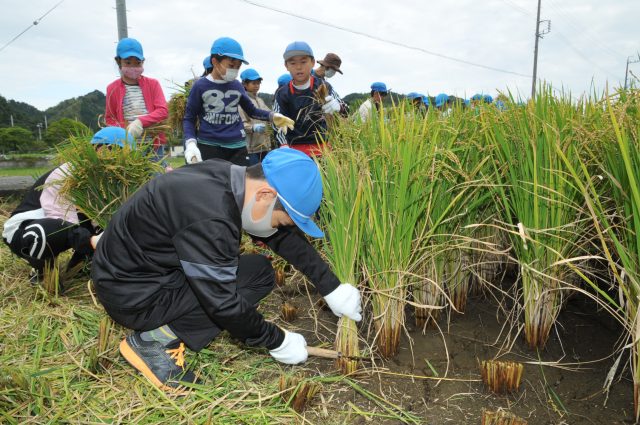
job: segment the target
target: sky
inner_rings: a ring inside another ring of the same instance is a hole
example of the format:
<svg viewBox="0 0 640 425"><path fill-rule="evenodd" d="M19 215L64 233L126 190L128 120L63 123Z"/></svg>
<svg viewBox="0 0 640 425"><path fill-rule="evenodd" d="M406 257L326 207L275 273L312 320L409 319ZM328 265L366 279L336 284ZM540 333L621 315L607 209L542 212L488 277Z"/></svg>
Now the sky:
<svg viewBox="0 0 640 425"><path fill-rule="evenodd" d="M128 35L142 42L145 55L145 75L159 80L168 99L177 85L203 72L202 63L216 37L229 36L239 41L249 62L263 77L262 92L274 93L278 76L285 72L282 55L287 44L298 39L308 42L319 60L329 51L342 57L344 75L338 74L329 81L341 96L354 92L368 92L371 82L382 81L394 92L405 94L414 91L434 96L440 92L467 98L476 93L496 94L508 90L526 99L531 92L537 0L394 0L224 0L171 1L167 0L127 0ZM118 38L115 0L66 0L9 45L3 47L61 0L4 0L0 24L0 96L31 104L43 110L69 98L83 95L96 89L104 92L107 85L118 77L118 70L113 59ZM542 0L541 19L551 20L551 30L539 43L538 76L558 89L578 94L623 85L627 58L638 61L640 48L640 0ZM501 72L447 59L440 55L507 71ZM630 65L630 79L640 75L640 62ZM267 9L275 8L287 14Z"/></svg>

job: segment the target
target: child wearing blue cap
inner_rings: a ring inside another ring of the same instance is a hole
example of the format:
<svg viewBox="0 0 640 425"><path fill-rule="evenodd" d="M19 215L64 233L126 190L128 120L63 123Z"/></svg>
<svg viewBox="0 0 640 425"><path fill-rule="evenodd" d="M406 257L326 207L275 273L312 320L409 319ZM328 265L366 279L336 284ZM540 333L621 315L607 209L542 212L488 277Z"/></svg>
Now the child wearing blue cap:
<svg viewBox="0 0 640 425"><path fill-rule="evenodd" d="M120 78L108 85L106 92L106 99L105 120L107 125L125 128L134 138L139 139L143 134L146 128L162 122L168 118L168 110L166 100L160 84L157 80L143 75L144 56L142 46L138 40L131 38L122 38L117 45L115 61L120 71ZM160 161L164 156L164 150L166 143L166 137L164 133L160 132L152 139L155 159Z"/></svg>
<svg viewBox="0 0 640 425"><path fill-rule="evenodd" d="M239 105L253 119L273 122L275 126L281 129L293 128L293 121L279 114L266 110L256 108L243 87L236 79L242 63L248 64L244 57L242 46L235 39L223 37L214 41L211 50L211 62L213 66L211 73L193 83L187 102L183 122L185 142L185 162L190 164L213 158L224 159L239 165L247 165L246 134L239 111ZM200 128L195 128L198 121Z"/></svg>
<svg viewBox="0 0 640 425"><path fill-rule="evenodd" d="M64 163L40 176L5 223L3 229L3 240L14 254L26 260L32 267L31 283L36 284L42 278L45 262L50 262L62 252L73 249L74 253L67 266L68 270L91 256L98 240L97 231L86 217L80 213L71 201L59 193L65 178L69 173L69 163ZM95 145L122 145L126 142L133 143L133 137L120 127L106 127L97 132L90 142Z"/></svg>
<svg viewBox="0 0 640 425"><path fill-rule="evenodd" d="M133 195L112 218L97 247L92 266L92 276L97 296L110 316L119 324L134 331L120 343L120 352L127 361L157 387L169 391L181 390L181 382L196 382L196 375L184 362L185 346L195 351L205 348L223 329L248 346L266 347L275 360L288 364L302 363L307 359L306 341L302 335L282 329L264 318L255 307L273 289L275 277L271 262L262 255L240 253L241 230L264 243L306 276L315 286L335 315L361 320L361 297L358 289L347 283L341 283L302 232L312 237L324 237L313 218L322 200L322 180L317 164L302 152L287 148L270 151L261 163L245 168L218 159L180 168L153 179Z"/></svg>
<svg viewBox="0 0 640 425"><path fill-rule="evenodd" d="M277 142L282 146L289 146L310 155L321 155L321 144L325 143L324 139L327 131L327 119L336 113L346 112L344 105L329 83L319 77L311 75L315 61L312 49L305 41L296 41L289 44L286 48L283 55L285 66L293 79L286 85L281 87L276 91L273 110L295 120L295 125L292 131L285 134L277 134ZM327 87L327 95L322 99L317 99L317 91L323 85Z"/></svg>
<svg viewBox="0 0 640 425"><path fill-rule="evenodd" d="M266 132L266 127L265 123L250 118L244 110L240 107L240 113L247 136L246 143L249 159L249 165L254 165L261 161L264 157L272 148L272 142L270 136ZM247 94L256 108L266 110L270 110L263 99L257 95L263 79L255 69L249 68L241 73L240 77Z"/></svg>
<svg viewBox="0 0 640 425"><path fill-rule="evenodd" d="M371 117L373 108L377 111L379 111L382 105L383 98L387 96L388 90L385 83L381 82L375 82L371 84L371 97L364 102L362 104L359 108L358 113L363 123Z"/></svg>

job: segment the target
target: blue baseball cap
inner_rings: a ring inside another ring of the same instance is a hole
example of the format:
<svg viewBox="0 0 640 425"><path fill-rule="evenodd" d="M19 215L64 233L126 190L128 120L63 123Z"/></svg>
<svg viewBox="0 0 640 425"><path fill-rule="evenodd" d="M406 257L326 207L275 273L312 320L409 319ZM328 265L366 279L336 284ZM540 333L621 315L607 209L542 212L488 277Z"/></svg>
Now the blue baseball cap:
<svg viewBox="0 0 640 425"><path fill-rule="evenodd" d="M252 68L247 68L249 69L244 70L240 75L241 80L244 81L248 80L251 81L262 80L262 78L256 70Z"/></svg>
<svg viewBox="0 0 640 425"><path fill-rule="evenodd" d="M123 59L131 57L135 57L140 60L144 61L143 49L141 43L135 39L131 38L123 38L118 42L116 50L116 56Z"/></svg>
<svg viewBox="0 0 640 425"><path fill-rule="evenodd" d="M280 76L277 81L278 85L278 87L288 84L292 79L291 75L289 73L285 73Z"/></svg>
<svg viewBox="0 0 640 425"><path fill-rule="evenodd" d="M446 94L443 93L439 94L435 97L435 99L436 107L440 107L444 105L448 102L449 98L450 97Z"/></svg>
<svg viewBox="0 0 640 425"><path fill-rule="evenodd" d="M483 95L479 93L475 94L471 97L471 99L472 101L483 100Z"/></svg>
<svg viewBox="0 0 640 425"><path fill-rule="evenodd" d="M322 199L322 181L320 172L316 163L308 156L302 152L291 148L286 147L273 150L266 155L262 162L263 171L268 184L276 190L278 198L291 218L298 227L311 237L322 238L324 234L312 219L319 207Z"/></svg>
<svg viewBox="0 0 640 425"><path fill-rule="evenodd" d="M124 142L126 141L131 147L135 147L135 141L132 135L126 132L126 130L120 127L105 127L94 134L93 138L91 140L90 144L116 145L124 148Z"/></svg>
<svg viewBox="0 0 640 425"><path fill-rule="evenodd" d="M409 92L406 97L412 100L415 99L422 98L423 95L419 93L415 92Z"/></svg>
<svg viewBox="0 0 640 425"><path fill-rule="evenodd" d="M217 39L216 39L212 45L210 53L213 55L219 55L229 57L235 59L241 60L243 63L248 64L243 55L243 51L241 45L235 40L231 38L227 37L222 37Z"/></svg>
<svg viewBox="0 0 640 425"><path fill-rule="evenodd" d="M211 60L211 56L209 55L205 57L203 61L203 67L206 69L204 70L209 70L213 68L213 66Z"/></svg>
<svg viewBox="0 0 640 425"><path fill-rule="evenodd" d="M295 56L309 56L313 58L314 56L313 52L310 46L306 42L302 41L294 41L287 46L284 52L283 57L285 61Z"/></svg>
<svg viewBox="0 0 640 425"><path fill-rule="evenodd" d="M482 100L486 103L492 103L493 101L493 100L492 96L488 95L484 95L482 98Z"/></svg>
<svg viewBox="0 0 640 425"><path fill-rule="evenodd" d="M386 84L382 82L375 82L371 84L371 90L377 92L384 93L386 94L388 90L387 89Z"/></svg>
<svg viewBox="0 0 640 425"><path fill-rule="evenodd" d="M429 105L431 104L429 96L425 95L423 95L422 98L423 103L427 106L431 106Z"/></svg>

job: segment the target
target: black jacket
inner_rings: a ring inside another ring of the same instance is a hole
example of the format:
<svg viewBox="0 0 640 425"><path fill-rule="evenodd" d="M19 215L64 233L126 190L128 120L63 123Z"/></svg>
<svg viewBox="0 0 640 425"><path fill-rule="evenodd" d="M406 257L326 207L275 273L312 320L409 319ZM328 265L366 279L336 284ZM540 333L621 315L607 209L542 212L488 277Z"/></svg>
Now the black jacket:
<svg viewBox="0 0 640 425"><path fill-rule="evenodd" d="M98 297L106 306L140 312L153 303L161 290L189 285L212 320L248 345L276 348L282 343L285 334L277 326L264 320L261 314L237 293L235 284L241 234L241 210L244 200L244 167L235 166L225 161L215 159L183 167L155 178L136 192L113 217L97 247L92 266L92 275ZM276 252L309 278L324 297L339 285L338 279L300 231L296 228L281 228L272 237L263 240Z"/></svg>

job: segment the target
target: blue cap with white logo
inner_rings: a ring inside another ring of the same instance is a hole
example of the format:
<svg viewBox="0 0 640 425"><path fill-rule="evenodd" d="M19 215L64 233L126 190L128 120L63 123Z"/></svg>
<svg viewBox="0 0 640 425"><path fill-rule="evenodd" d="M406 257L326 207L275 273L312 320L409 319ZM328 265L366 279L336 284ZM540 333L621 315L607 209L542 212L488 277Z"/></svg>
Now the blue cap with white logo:
<svg viewBox="0 0 640 425"><path fill-rule="evenodd" d="M144 61L143 49L140 42L135 39L131 38L123 38L118 42L116 52L116 56L123 59L131 57L135 57L140 60Z"/></svg>
<svg viewBox="0 0 640 425"><path fill-rule="evenodd" d="M314 56L313 52L310 46L306 42L302 41L294 41L287 46L283 55L284 60L286 61L291 58L295 56L309 56L313 58Z"/></svg>
<svg viewBox="0 0 640 425"><path fill-rule="evenodd" d="M292 79L291 75L289 73L285 73L280 76L277 81L278 85L278 87L288 84Z"/></svg>
<svg viewBox="0 0 640 425"><path fill-rule="evenodd" d="M94 135L90 143L92 144L109 145L116 145L124 148L124 142L126 141L131 147L135 147L135 140L132 135L126 132L126 130L120 127L105 127L94 134Z"/></svg>
<svg viewBox="0 0 640 425"><path fill-rule="evenodd" d="M308 235L318 238L325 237L323 233L313 220L313 216L319 208L322 198L322 181L320 172L317 165L312 159L302 152L291 148L279 148L268 153L261 162L267 183L277 191L277 196L288 214L297 226Z"/></svg>
<svg viewBox="0 0 640 425"><path fill-rule="evenodd" d="M229 57L235 59L241 60L243 63L248 64L243 55L243 50L240 44L235 40L231 38L227 37L222 37L215 40L211 48L211 54Z"/></svg>
<svg viewBox="0 0 640 425"><path fill-rule="evenodd" d="M252 68L249 68L245 70L240 74L241 81L251 81L262 80L262 78L256 70Z"/></svg>
<svg viewBox="0 0 640 425"><path fill-rule="evenodd" d="M371 84L371 90L377 92L386 94L388 90L387 89L386 84L382 82L375 82Z"/></svg>

